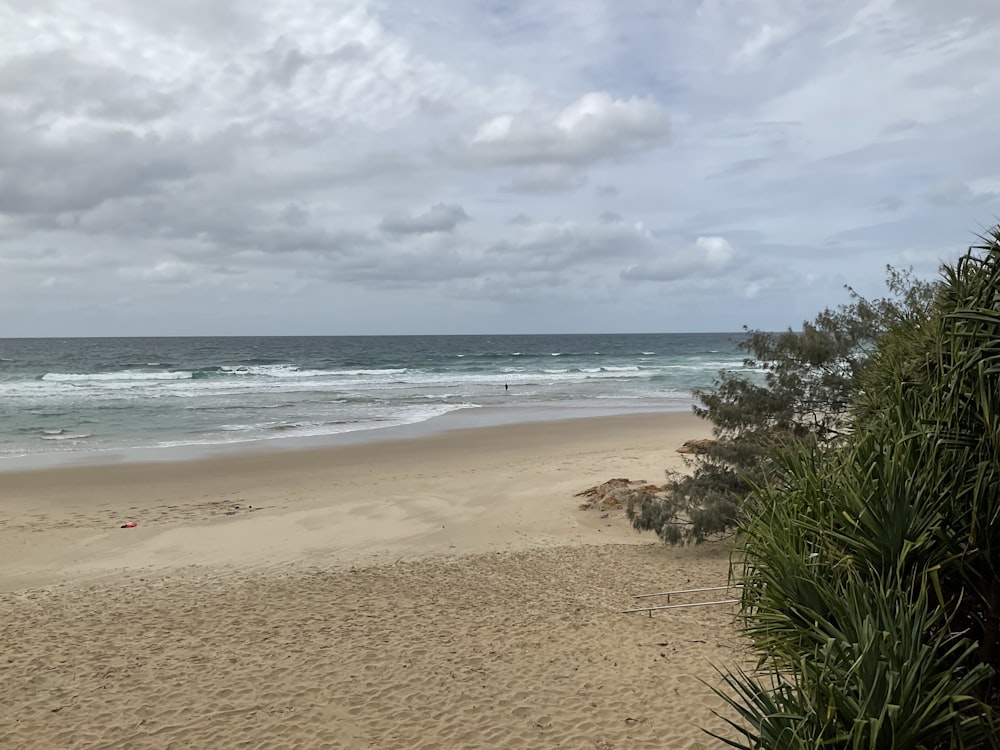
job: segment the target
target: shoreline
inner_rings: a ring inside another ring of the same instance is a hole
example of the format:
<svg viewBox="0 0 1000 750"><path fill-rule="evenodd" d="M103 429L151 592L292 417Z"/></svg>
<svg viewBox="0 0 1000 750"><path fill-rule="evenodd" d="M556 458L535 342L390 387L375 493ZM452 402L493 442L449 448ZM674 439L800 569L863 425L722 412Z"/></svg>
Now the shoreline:
<svg viewBox="0 0 1000 750"><path fill-rule="evenodd" d="M355 444L424 437L455 430L606 417L627 417L636 415L689 413L693 400L689 403L633 405L627 407L597 404L554 404L506 406L473 406L454 410L419 422L304 436L278 436L226 442L195 442L180 444L115 448L86 451L54 451L0 456L0 476L10 473L103 465L188 462L210 457L231 456L247 453L264 453L331 448Z"/></svg>
<svg viewBox="0 0 1000 750"><path fill-rule="evenodd" d="M122 570L178 568L193 565L258 566L321 560L350 564L430 554L459 554L618 538L639 540L632 528L597 532L588 526L573 494L618 475L659 484L667 471L683 469L683 458L675 451L685 440L709 435L708 423L689 413L661 413L524 423L439 431L432 434L321 447L212 455L180 462L94 464L0 473L0 590L55 581L97 578ZM133 529L118 528L131 520L139 525Z"/></svg>
<svg viewBox="0 0 1000 750"><path fill-rule="evenodd" d="M719 748L701 727L725 732L713 666L737 663L743 656L731 606L699 607L648 616L623 613L640 593L725 584L729 571L728 547L719 544L674 550L632 530L621 511L582 510L576 493L614 477L661 482L665 471L683 469L682 442L710 434L709 424L686 412L536 422L440 431L430 435L325 447L203 457L191 461L78 466L0 474L0 597L5 645L15 658L0 664L0 745L7 747L227 747L242 744L352 750L469 747Z"/></svg>

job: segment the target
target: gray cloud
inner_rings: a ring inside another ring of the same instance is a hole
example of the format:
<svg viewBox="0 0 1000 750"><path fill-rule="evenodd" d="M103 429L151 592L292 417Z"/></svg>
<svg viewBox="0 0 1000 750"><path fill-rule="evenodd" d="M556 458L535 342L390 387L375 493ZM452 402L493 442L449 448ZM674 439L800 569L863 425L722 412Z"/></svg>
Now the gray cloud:
<svg viewBox="0 0 1000 750"><path fill-rule="evenodd" d="M973 232L995 220L1000 192L1000 144L993 133L1000 82L1000 7L992 0L796 4L790 0L719 0L695 5L638 0L623 14L600 2L476 6L429 0L416 12L401 4L344 0L274 0L264 14L234 0L133 4L110 0L12 0L0 62L0 335L177 333L186 310L190 334L206 319L228 319L233 332L253 333L280 317L287 332L310 328L317 308L357 333L434 330L455 322L428 312L428 291L444 311L459 300L467 331L684 328L784 327L842 299L843 283L878 294L885 264L919 259L924 270L970 243Z"/></svg>
<svg viewBox="0 0 1000 750"><path fill-rule="evenodd" d="M876 202L876 206L881 210L893 212L898 211L904 206L904 201L896 196L886 196L881 198Z"/></svg>
<svg viewBox="0 0 1000 750"><path fill-rule="evenodd" d="M436 204L424 213L415 215L400 213L388 215L380 222L379 227L382 231L392 234L421 234L453 231L457 225L470 219L463 208L457 205Z"/></svg>
<svg viewBox="0 0 1000 750"><path fill-rule="evenodd" d="M919 127L919 123L915 120L909 119L891 123L883 129L884 133L890 135L900 133L904 133L915 129Z"/></svg>
<svg viewBox="0 0 1000 750"><path fill-rule="evenodd" d="M260 58L261 68L250 82L251 87L268 84L287 89L294 83L300 72L306 71L310 73L312 78L322 77L331 66L338 66L365 62L370 58L371 52L365 44L357 41L350 41L319 54L309 54L305 53L285 37L280 37Z"/></svg>
<svg viewBox="0 0 1000 750"><path fill-rule="evenodd" d="M514 237L491 245L486 252L506 258L504 268L525 271L561 271L567 274L571 269L588 264L598 264L614 270L625 262L646 257L656 249L655 239L641 226L633 226L612 222L585 223L571 222L538 222L522 226Z"/></svg>
<svg viewBox="0 0 1000 750"><path fill-rule="evenodd" d="M970 205L997 201L1000 197L1000 192L992 191L974 191L968 184L952 181L945 181L937 185L927 193L927 199L930 203L940 206Z"/></svg>
<svg viewBox="0 0 1000 750"><path fill-rule="evenodd" d="M82 131L69 139L49 136L38 132L7 131L0 134L7 146L0 154L0 211L10 214L45 214L92 209L111 199L153 193L168 184L190 178L195 171L221 167L228 157L225 143L197 143L185 137L165 139L155 134L137 135L130 130L109 128L91 132Z"/></svg>
<svg viewBox="0 0 1000 750"><path fill-rule="evenodd" d="M280 219L286 224L292 227L303 227L309 222L309 212L301 206L297 204L290 203L280 212Z"/></svg>
<svg viewBox="0 0 1000 750"><path fill-rule="evenodd" d="M339 281L355 281L381 288L418 288L432 286L457 280L475 278L487 271L489 264L477 253L464 252L451 244L434 242L430 244L417 243L401 249L397 248L374 253L356 254L342 262L334 265L325 273L326 278Z"/></svg>
<svg viewBox="0 0 1000 750"><path fill-rule="evenodd" d="M757 158L742 159L726 167L721 171L710 176L710 178L717 178L727 176L750 174L757 171L766 164L773 160L769 157L755 157Z"/></svg>
<svg viewBox="0 0 1000 750"><path fill-rule="evenodd" d="M564 166L556 164L542 164L526 171L517 177L502 189L508 192L534 194L559 193L572 192L584 186L587 181L586 176Z"/></svg>
<svg viewBox="0 0 1000 750"><path fill-rule="evenodd" d="M73 116L132 123L161 119L177 109L181 92L177 90L162 90L158 82L114 66L79 59L70 50L58 49L30 53L8 59L0 67L0 93L4 98L4 109L8 118L29 122L41 118Z"/></svg>

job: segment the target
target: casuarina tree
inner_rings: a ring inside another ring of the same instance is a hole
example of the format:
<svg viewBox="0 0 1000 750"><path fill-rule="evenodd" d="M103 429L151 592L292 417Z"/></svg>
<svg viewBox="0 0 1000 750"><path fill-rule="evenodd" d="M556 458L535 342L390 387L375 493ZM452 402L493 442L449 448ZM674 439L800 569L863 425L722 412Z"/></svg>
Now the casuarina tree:
<svg viewBox="0 0 1000 750"><path fill-rule="evenodd" d="M638 491L626 509L637 530L652 530L668 543L696 542L730 533L736 526L752 488L770 485L775 473L775 451L795 445L820 446L838 443L850 430L850 403L860 388L863 375L885 332L914 316L923 314L934 295L936 284L915 279L909 272L888 268L886 296L869 301L848 288L850 302L824 311L812 321L803 322L801 330L773 333L750 329L737 345L747 354L744 370L721 372L712 390L697 391L695 413L711 422L715 438L704 453L694 458L690 473L671 477L666 496Z"/></svg>

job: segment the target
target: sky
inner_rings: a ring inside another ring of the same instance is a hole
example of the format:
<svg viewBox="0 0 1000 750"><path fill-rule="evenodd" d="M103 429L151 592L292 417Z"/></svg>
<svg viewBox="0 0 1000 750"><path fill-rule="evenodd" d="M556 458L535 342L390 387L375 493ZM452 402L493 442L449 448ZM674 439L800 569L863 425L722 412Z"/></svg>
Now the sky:
<svg viewBox="0 0 1000 750"><path fill-rule="evenodd" d="M887 263L929 278L1000 220L1000 3L995 0L423 0L416 2L181 0L0 0L0 336L287 335L736 331L743 326L782 330L846 300L845 283L868 296L882 293Z"/></svg>

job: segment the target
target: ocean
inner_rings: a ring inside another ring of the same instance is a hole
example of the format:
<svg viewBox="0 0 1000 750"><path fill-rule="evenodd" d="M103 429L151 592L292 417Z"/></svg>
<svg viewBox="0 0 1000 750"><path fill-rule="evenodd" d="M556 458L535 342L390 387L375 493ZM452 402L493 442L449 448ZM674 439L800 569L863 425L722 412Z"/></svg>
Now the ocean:
<svg viewBox="0 0 1000 750"><path fill-rule="evenodd" d="M720 370L742 368L742 353L735 347L742 333L711 334L547 335L0 339L0 458L7 469L24 457L64 457L145 449L230 445L293 438L334 440L383 428L439 423L446 414L463 414L466 424L494 424L534 419L690 409L693 388L710 388Z"/></svg>

